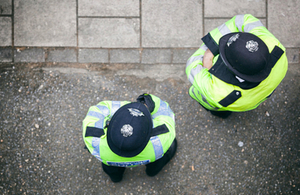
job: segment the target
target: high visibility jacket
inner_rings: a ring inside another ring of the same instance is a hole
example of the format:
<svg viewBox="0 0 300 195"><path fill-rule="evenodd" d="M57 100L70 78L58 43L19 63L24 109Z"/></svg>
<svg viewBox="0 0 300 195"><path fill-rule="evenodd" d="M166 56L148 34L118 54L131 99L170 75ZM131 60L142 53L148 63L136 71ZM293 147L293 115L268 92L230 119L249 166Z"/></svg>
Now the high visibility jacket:
<svg viewBox="0 0 300 195"><path fill-rule="evenodd" d="M111 150L107 142L107 123L119 108L129 103L128 101L103 101L94 106L90 107L88 112L83 122L83 138L86 146L90 153L103 163L110 166L131 167L147 164L155 161L161 158L169 148L174 140L176 135L175 132L175 116L168 103L153 95L144 94L145 97L152 101L152 107L146 102L151 114L153 122L153 129L151 137L143 151L135 157L123 157L116 154Z"/></svg>
<svg viewBox="0 0 300 195"><path fill-rule="evenodd" d="M284 77L287 71L288 63L284 47L263 25L260 20L249 14L244 15L237 15L222 25L208 33L207 35L202 38L204 43L201 46L188 60L186 66L186 74L192 85L189 90L190 96L196 100L207 109L218 111L233 111L238 112L250 110L255 108L269 97L280 83ZM267 46L271 54L274 65L268 77L260 83L241 82L227 69L222 61L221 56L219 58L219 41L222 36L233 32L246 32L251 33L259 37ZM212 68L209 70L203 67L203 56L208 47L214 55Z"/></svg>

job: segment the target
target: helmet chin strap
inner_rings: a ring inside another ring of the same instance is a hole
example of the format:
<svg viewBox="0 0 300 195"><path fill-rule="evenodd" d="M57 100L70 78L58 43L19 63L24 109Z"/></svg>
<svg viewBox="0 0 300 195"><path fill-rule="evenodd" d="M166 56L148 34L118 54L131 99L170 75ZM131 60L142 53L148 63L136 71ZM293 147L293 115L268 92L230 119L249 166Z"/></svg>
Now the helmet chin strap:
<svg viewBox="0 0 300 195"><path fill-rule="evenodd" d="M244 82L246 81L237 76L235 76L238 80L238 81L242 83L243 82Z"/></svg>

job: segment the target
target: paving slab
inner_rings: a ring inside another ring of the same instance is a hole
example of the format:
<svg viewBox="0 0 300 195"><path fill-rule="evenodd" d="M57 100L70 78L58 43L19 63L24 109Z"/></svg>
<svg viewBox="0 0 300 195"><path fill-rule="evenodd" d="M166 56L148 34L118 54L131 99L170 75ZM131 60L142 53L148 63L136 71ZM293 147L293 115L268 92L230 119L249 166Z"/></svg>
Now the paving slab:
<svg viewBox="0 0 300 195"><path fill-rule="evenodd" d="M288 0L284 1L276 0L269 0L268 3L268 21L270 31L276 36L285 47L300 47L300 30L299 26L300 22L299 14L300 6L300 1L296 0Z"/></svg>
<svg viewBox="0 0 300 195"><path fill-rule="evenodd" d="M79 18L78 21L79 22L78 27L78 37L79 47L90 47L111 48L138 48L140 45L140 20L137 18Z"/></svg>
<svg viewBox="0 0 300 195"><path fill-rule="evenodd" d="M0 3L0 16L3 15L8 15L12 14L12 0L1 0Z"/></svg>
<svg viewBox="0 0 300 195"><path fill-rule="evenodd" d="M76 51L75 49L50 49L47 54L46 62L77 62Z"/></svg>
<svg viewBox="0 0 300 195"><path fill-rule="evenodd" d="M76 1L72 0L63 0L65 1L57 0L25 0L27 1L19 0L14 0L14 42L15 46L58 46L56 47L65 46L77 46L76 25Z"/></svg>
<svg viewBox="0 0 300 195"><path fill-rule="evenodd" d="M45 52L43 48L28 48L30 49L24 48L20 48L22 49L15 49L14 52L14 62L45 62Z"/></svg>
<svg viewBox="0 0 300 195"><path fill-rule="evenodd" d="M108 63L108 50L106 49L79 49L78 56L78 61L81 63Z"/></svg>
<svg viewBox="0 0 300 195"><path fill-rule="evenodd" d="M115 1L107 0L78 0L78 15L81 16L115 16L113 17L120 16L124 16L128 17L129 16L134 16L138 17L140 12L139 9L139 4L140 6L139 0L113 0Z"/></svg>
<svg viewBox="0 0 300 195"><path fill-rule="evenodd" d="M266 17L266 0L232 0L228 1L216 0L204 0L204 16L207 17L233 17L234 15L245 14L251 14L257 17Z"/></svg>
<svg viewBox="0 0 300 195"><path fill-rule="evenodd" d="M300 50L299 48L291 49L287 48L289 49L286 49L286 52L289 64L290 63L296 63L296 64L300 63Z"/></svg>
<svg viewBox="0 0 300 195"><path fill-rule="evenodd" d="M0 17L0 46L12 46L12 21L10 17Z"/></svg>
<svg viewBox="0 0 300 195"><path fill-rule="evenodd" d="M113 63L140 63L140 51L136 49L125 49L127 50L119 49L111 49L110 52L110 62Z"/></svg>
<svg viewBox="0 0 300 195"><path fill-rule="evenodd" d="M189 0L183 1L171 0L167 1L153 0L143 0L142 3L142 47L197 47L200 43L200 38L202 35L202 1L197 1Z"/></svg>
<svg viewBox="0 0 300 195"><path fill-rule="evenodd" d="M174 49L173 51L173 55L172 62L175 63L179 63L186 64L187 61L190 57L198 48L194 48L196 49Z"/></svg>
<svg viewBox="0 0 300 195"><path fill-rule="evenodd" d="M142 63L148 63L152 64L159 63L171 63L172 61L172 51L169 49L143 49L142 54Z"/></svg>
<svg viewBox="0 0 300 195"><path fill-rule="evenodd" d="M13 52L11 48L0 48L0 62L12 62L13 54L12 54Z"/></svg>

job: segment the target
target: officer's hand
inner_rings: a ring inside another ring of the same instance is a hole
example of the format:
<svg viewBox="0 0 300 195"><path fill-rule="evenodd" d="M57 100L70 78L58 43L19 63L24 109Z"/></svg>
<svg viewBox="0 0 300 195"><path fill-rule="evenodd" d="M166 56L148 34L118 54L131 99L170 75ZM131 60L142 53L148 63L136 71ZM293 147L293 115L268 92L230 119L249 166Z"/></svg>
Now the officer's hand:
<svg viewBox="0 0 300 195"><path fill-rule="evenodd" d="M210 69L211 68L213 64L213 60L214 56L210 50L208 48L205 52L203 59L203 67Z"/></svg>

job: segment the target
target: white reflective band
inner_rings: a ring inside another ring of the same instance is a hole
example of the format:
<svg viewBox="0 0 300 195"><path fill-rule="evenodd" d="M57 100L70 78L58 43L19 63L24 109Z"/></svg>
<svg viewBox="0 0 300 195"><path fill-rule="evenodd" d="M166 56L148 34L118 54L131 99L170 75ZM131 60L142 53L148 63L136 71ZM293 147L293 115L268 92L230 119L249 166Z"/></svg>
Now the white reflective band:
<svg viewBox="0 0 300 195"><path fill-rule="evenodd" d="M199 55L195 56L191 56L188 60L186 64L186 68L195 61L200 60L202 63L203 57L203 55ZM205 51L209 48L204 44L198 49L200 49L204 51Z"/></svg>
<svg viewBox="0 0 300 195"><path fill-rule="evenodd" d="M249 32L255 28L257 27L264 26L261 22L262 21L257 21L255 22L249 23L245 25L244 30L245 32Z"/></svg>
<svg viewBox="0 0 300 195"><path fill-rule="evenodd" d="M109 115L109 110L106 106L100 105L96 105L96 106L105 117Z"/></svg>
<svg viewBox="0 0 300 195"><path fill-rule="evenodd" d="M103 123L105 116L102 114L98 112L93 111L89 111L87 115L90 116L100 119L96 122L95 123L95 127L99 128L103 128Z"/></svg>
<svg viewBox="0 0 300 195"><path fill-rule="evenodd" d="M103 119L99 119L96 123L95 121L95 127L103 129L104 125L104 118Z"/></svg>
<svg viewBox="0 0 300 195"><path fill-rule="evenodd" d="M201 70L205 68L201 65L197 65L196 67L191 70L188 80L191 82L192 85L194 81L194 77L199 73L200 73Z"/></svg>
<svg viewBox="0 0 300 195"><path fill-rule="evenodd" d="M102 162L102 159L100 157L99 144L100 146L100 138L94 137L92 139L92 147L95 149L92 151L92 155L93 155L99 160Z"/></svg>
<svg viewBox="0 0 300 195"><path fill-rule="evenodd" d="M202 62L203 58L203 55L197 55L199 56L194 56L190 57L186 64L186 68L191 64L196 61L198 60Z"/></svg>
<svg viewBox="0 0 300 195"><path fill-rule="evenodd" d="M115 112L121 107L121 102L119 101L112 101L112 105L111 114L110 116L112 117Z"/></svg>
<svg viewBox="0 0 300 195"><path fill-rule="evenodd" d="M199 48L205 51L209 48L204 44Z"/></svg>
<svg viewBox="0 0 300 195"><path fill-rule="evenodd" d="M217 110L219 109L215 107L211 105L210 105L206 98L202 93L201 95L203 102L204 102L208 105L215 110Z"/></svg>
<svg viewBox="0 0 300 195"><path fill-rule="evenodd" d="M158 111L154 114L152 116L154 120L157 117L162 115L171 117L174 121L174 114L170 107L167 104L167 103L161 100L160 101L160 105Z"/></svg>
<svg viewBox="0 0 300 195"><path fill-rule="evenodd" d="M109 109L105 106L100 105L96 105L96 107L100 110L100 114L99 112L91 111L88 113L88 116L92 116L97 118L100 119L96 122L95 123L95 127L100 128L102 128L103 130L104 124L103 124L105 117L109 115Z"/></svg>
<svg viewBox="0 0 300 195"><path fill-rule="evenodd" d="M242 27L244 23L244 15L237 15L235 19L235 22L236 26L239 30L241 33L243 31Z"/></svg>
<svg viewBox="0 0 300 195"><path fill-rule="evenodd" d="M214 107L208 103L208 102L206 98L203 94L199 93L200 92L193 87L192 89L192 93L193 93L195 98L196 98L199 103L201 102L198 98L196 94L195 93L195 89L198 93L198 95L201 95L202 99L202 101L206 103L208 105L215 110L218 110L219 108Z"/></svg>
<svg viewBox="0 0 300 195"><path fill-rule="evenodd" d="M223 37L225 35L231 33L231 31L227 26L225 23L221 25L218 27L218 29Z"/></svg>
<svg viewBox="0 0 300 195"><path fill-rule="evenodd" d="M91 116L99 119L104 118L104 117L101 113L94 111L89 111L87 115L87 116Z"/></svg>
<svg viewBox="0 0 300 195"><path fill-rule="evenodd" d="M163 155L164 154L162 145L160 140L158 136L153 136L155 137L151 137L150 140L152 143L155 154L155 160L156 160L160 159Z"/></svg>
<svg viewBox="0 0 300 195"><path fill-rule="evenodd" d="M214 108L214 107L209 104L205 96L201 93L202 101L204 102L211 107Z"/></svg>
<svg viewBox="0 0 300 195"><path fill-rule="evenodd" d="M195 93L195 89L192 85L192 93L193 93L195 98L196 98L199 103L200 101L196 95Z"/></svg>

